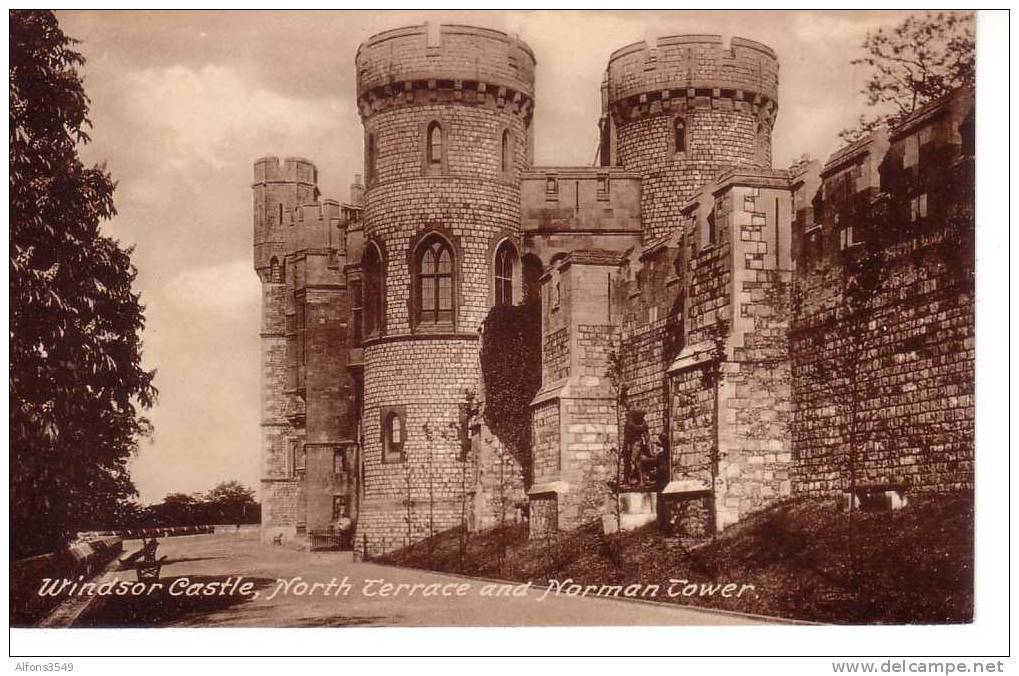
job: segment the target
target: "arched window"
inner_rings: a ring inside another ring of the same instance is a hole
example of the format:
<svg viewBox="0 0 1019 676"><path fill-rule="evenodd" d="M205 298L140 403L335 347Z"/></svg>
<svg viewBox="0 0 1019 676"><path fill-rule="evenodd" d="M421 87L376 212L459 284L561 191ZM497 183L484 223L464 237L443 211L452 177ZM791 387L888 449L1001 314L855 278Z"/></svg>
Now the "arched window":
<svg viewBox="0 0 1019 676"><path fill-rule="evenodd" d="M495 293L495 305L513 305L513 276L517 258L513 245L508 241L504 241L497 250L494 263Z"/></svg>
<svg viewBox="0 0 1019 676"><path fill-rule="evenodd" d="M501 171L504 173L511 173L513 164L513 139L509 129L503 131L502 135L501 150Z"/></svg>
<svg viewBox="0 0 1019 676"><path fill-rule="evenodd" d="M685 122L682 117L676 117L673 122L675 152L686 152L686 135Z"/></svg>
<svg viewBox="0 0 1019 676"><path fill-rule="evenodd" d="M383 409L382 414L382 432L383 462L399 462L403 460L404 452L405 431L402 411L394 409Z"/></svg>
<svg viewBox="0 0 1019 676"><path fill-rule="evenodd" d="M454 315L454 259L452 249L446 240L437 236L428 237L419 247L416 258L416 304L418 324L452 324Z"/></svg>
<svg viewBox="0 0 1019 676"><path fill-rule="evenodd" d="M364 281L364 298L363 302L364 328L365 337L381 334L383 322L383 303L384 283L382 258L375 244L369 243L365 250L362 262Z"/></svg>
<svg viewBox="0 0 1019 676"><path fill-rule="evenodd" d="M368 133L366 143L366 181L369 186L374 183L376 176L376 156L375 137L373 133Z"/></svg>
<svg viewBox="0 0 1019 676"><path fill-rule="evenodd" d="M282 283L282 276L279 261L277 257L273 256L270 261L269 282L274 284L278 284Z"/></svg>
<svg viewBox="0 0 1019 676"><path fill-rule="evenodd" d="M443 142L441 125L436 121L432 121L427 128L427 162L429 166L438 166L442 164Z"/></svg>

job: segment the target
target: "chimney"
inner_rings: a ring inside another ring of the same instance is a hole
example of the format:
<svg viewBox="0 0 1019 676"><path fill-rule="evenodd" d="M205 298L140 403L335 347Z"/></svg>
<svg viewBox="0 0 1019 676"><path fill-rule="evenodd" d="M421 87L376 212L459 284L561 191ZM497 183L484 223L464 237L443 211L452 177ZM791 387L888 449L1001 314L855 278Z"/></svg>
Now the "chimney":
<svg viewBox="0 0 1019 676"><path fill-rule="evenodd" d="M361 174L355 174L353 183L350 186L350 203L355 206L364 206L364 187Z"/></svg>

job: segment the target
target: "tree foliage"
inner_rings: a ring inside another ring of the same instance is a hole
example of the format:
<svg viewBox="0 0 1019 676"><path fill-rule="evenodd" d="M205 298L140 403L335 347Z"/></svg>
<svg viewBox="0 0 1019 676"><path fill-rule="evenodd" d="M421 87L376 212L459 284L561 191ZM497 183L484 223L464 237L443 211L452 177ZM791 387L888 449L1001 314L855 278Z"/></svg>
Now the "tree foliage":
<svg viewBox="0 0 1019 676"><path fill-rule="evenodd" d="M851 142L880 127L895 124L921 106L950 92L958 87L975 84L975 41L972 15L948 12L928 13L921 15L911 15L896 27L868 33L862 45L866 55L850 61L854 65L869 66L870 75L861 91L870 107L875 109L875 114L861 115L856 126L843 130L839 135L845 142Z"/></svg>
<svg viewBox="0 0 1019 676"><path fill-rule="evenodd" d="M10 287L10 479L12 558L59 547L76 530L98 527L117 516L118 505L136 493L126 464L150 425L137 409L150 407L154 400L153 373L141 369L141 331L144 325L143 309L131 287L136 274L128 250L100 232L99 223L114 215L114 182L102 166L84 167L76 149L88 141L88 101L78 69L85 63L50 11L11 11L9 17Z"/></svg>
<svg viewBox="0 0 1019 676"><path fill-rule="evenodd" d="M492 308L484 323L480 358L485 390L484 421L493 433L519 461L526 477L530 476L531 437L530 432L530 403L541 384L541 303L532 302L516 306L498 305Z"/></svg>

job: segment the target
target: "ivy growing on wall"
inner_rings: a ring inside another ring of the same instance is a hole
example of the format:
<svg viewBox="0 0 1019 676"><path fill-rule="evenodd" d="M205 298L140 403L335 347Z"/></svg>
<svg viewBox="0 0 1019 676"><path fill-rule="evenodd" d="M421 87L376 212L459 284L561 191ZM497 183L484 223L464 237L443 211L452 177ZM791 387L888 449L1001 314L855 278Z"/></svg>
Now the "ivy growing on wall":
<svg viewBox="0 0 1019 676"><path fill-rule="evenodd" d="M492 432L518 461L523 469L525 478L529 482L531 450L530 403L540 387L541 379L541 308L539 303L533 302L515 306L499 305L492 308L484 322L480 359L485 392L484 421Z"/></svg>

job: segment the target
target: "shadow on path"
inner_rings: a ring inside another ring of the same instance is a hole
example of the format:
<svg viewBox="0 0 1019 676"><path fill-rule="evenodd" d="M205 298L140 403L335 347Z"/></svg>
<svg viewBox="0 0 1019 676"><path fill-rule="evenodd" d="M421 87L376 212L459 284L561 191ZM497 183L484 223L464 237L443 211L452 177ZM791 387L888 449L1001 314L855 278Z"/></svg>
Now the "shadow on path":
<svg viewBox="0 0 1019 676"><path fill-rule="evenodd" d="M315 617L305 618L287 623L286 627L299 628L336 627L365 626L395 626L394 618L385 616L355 616L336 615L327 617Z"/></svg>
<svg viewBox="0 0 1019 676"><path fill-rule="evenodd" d="M202 617L247 604L252 600L252 596L238 593L229 595L187 595L182 593L184 582L173 588L175 580L188 579L188 586L197 584L222 583L229 576L164 576L157 581L163 586L145 595L108 596L97 599L95 609L79 620L75 626L85 628L116 627L148 627L173 625L183 623L193 626L202 626ZM275 579L245 577L243 581L253 583L253 590L261 590L275 583ZM172 587L176 593L169 593Z"/></svg>

